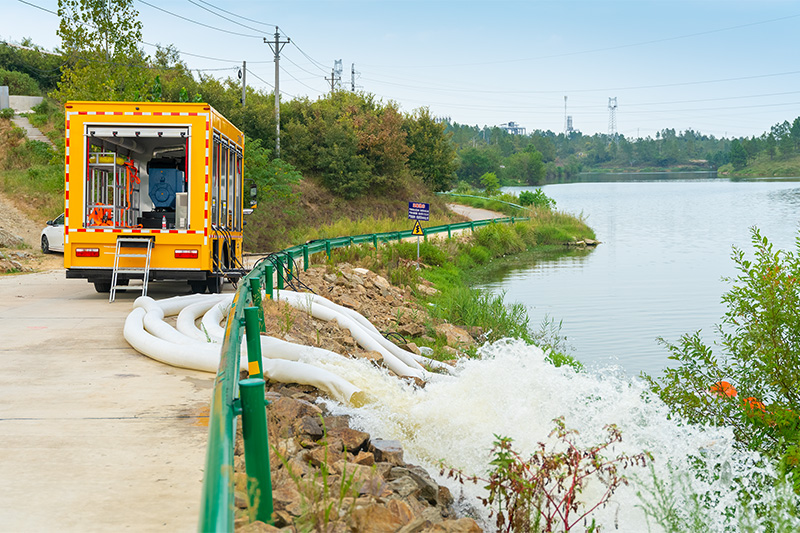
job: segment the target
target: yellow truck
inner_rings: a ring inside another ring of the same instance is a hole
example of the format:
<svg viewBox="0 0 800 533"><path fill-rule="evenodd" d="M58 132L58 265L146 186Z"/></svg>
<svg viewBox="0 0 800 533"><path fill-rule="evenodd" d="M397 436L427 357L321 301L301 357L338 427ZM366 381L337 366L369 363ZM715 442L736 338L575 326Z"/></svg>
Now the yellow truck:
<svg viewBox="0 0 800 533"><path fill-rule="evenodd" d="M242 262L242 243L244 216L255 206L256 186L246 185L243 176L244 134L207 103L121 102L74 102L65 104L65 189L64 260L67 278L83 278L94 284L97 292L110 292L112 302L116 288L128 286L130 280L141 279L144 294L150 280L186 280L193 292L221 292L224 279L236 282L245 272Z"/></svg>

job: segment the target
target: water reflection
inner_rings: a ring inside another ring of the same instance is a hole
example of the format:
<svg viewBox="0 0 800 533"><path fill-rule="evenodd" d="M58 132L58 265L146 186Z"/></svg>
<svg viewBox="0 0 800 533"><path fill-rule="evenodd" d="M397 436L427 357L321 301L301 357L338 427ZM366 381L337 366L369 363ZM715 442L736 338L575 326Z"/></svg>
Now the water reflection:
<svg viewBox="0 0 800 533"><path fill-rule="evenodd" d="M731 286L721 278L737 274L730 256L734 245L748 252L752 249L750 228L756 225L777 249L795 250L800 218L800 188L796 179L767 180L763 179L734 180L714 179L595 182L546 186L543 191L556 200L558 209L574 213L582 211L602 244L595 250L552 251L548 254L492 264L479 279L479 285L503 293L508 302L522 302L528 309L532 324L539 324L546 315L563 322L563 331L576 348L574 355L588 365L620 364L629 374L660 374L667 365L669 353L655 341L658 336L674 342L683 334L701 330L708 343L714 342L714 330L725 311L719 299ZM515 193L524 188L508 188Z"/></svg>

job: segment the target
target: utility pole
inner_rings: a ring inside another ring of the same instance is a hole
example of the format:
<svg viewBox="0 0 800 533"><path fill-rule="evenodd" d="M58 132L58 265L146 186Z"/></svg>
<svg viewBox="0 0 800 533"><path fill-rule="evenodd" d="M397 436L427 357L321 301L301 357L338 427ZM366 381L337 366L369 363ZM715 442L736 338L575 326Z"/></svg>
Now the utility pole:
<svg viewBox="0 0 800 533"><path fill-rule="evenodd" d="M276 128L276 147L275 152L276 158L280 158L280 102L279 79L279 69L280 53L284 45L290 42L289 37L284 41L280 40L279 28L276 25L276 30L274 36L274 41L269 41L264 37L264 43L268 43L274 54L275 72L275 82L274 86L275 106Z"/></svg>
<svg viewBox="0 0 800 533"><path fill-rule="evenodd" d="M242 72L242 95L241 99L243 108L245 107L246 95L246 61L243 61L241 74Z"/></svg>
<svg viewBox="0 0 800 533"><path fill-rule="evenodd" d="M332 97L335 91L335 84L337 79L335 73L335 69L332 69L331 77L330 78L324 77L325 80L330 82L331 86L331 95Z"/></svg>

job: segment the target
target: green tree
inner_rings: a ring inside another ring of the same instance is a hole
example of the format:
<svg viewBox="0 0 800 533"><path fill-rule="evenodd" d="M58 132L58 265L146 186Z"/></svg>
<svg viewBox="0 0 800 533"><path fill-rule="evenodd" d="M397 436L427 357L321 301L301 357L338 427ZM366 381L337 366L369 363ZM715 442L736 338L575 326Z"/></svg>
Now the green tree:
<svg viewBox="0 0 800 533"><path fill-rule="evenodd" d="M459 154L460 164L457 173L459 179L475 185L480 184L480 178L483 174L496 170L498 166L487 150L470 147L466 147Z"/></svg>
<svg viewBox="0 0 800 533"><path fill-rule="evenodd" d="M57 88L51 95L62 103L68 100L136 100L145 94L151 82L147 67L146 56L140 48L142 23L138 20L138 13L133 7L133 0L58 0L58 13L61 19L57 35L61 38L63 55L67 64L62 71L62 76Z"/></svg>
<svg viewBox="0 0 800 533"><path fill-rule="evenodd" d="M505 173L508 177L520 180L530 185L540 185L544 183L545 177L545 167L540 153L531 145L530 148L534 151L527 151L514 154L507 159Z"/></svg>
<svg viewBox="0 0 800 533"><path fill-rule="evenodd" d="M480 177L480 182L484 187L487 194L491 196L495 195L498 191L500 186L499 181L495 173L491 172L487 172Z"/></svg>
<svg viewBox="0 0 800 533"><path fill-rule="evenodd" d="M727 310L718 329L722 354L714 354L711 347L704 344L698 333L684 335L676 345L663 341L679 366L667 369L661 379L647 378L654 390L671 408L689 421L731 427L741 447L758 451L782 462L786 469L800 472L800 421L797 414L800 410L800 312L800 257L791 252L775 251L771 243L754 228L751 233L755 259L747 258L742 250L735 248L732 256L739 274L729 281L734 285L723 297ZM796 245L800 253L800 237Z"/></svg>
<svg viewBox="0 0 800 533"><path fill-rule="evenodd" d="M437 123L431 115L428 108L417 109L414 114L406 116L402 126L406 133L408 146L413 150L408 157L408 165L411 171L421 178L423 182L436 191L442 191L450 189L455 181L457 164L455 148L450 140L451 134L446 133L444 124Z"/></svg>
<svg viewBox="0 0 800 533"><path fill-rule="evenodd" d="M739 170L743 168L747 165L747 153L742 145L738 139L734 139L731 143L730 154L730 160L735 170Z"/></svg>

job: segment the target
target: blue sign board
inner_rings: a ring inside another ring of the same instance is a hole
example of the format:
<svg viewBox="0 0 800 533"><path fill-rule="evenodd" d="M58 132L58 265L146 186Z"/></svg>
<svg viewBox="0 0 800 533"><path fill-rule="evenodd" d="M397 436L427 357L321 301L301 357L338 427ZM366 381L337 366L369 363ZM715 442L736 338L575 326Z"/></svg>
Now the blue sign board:
<svg viewBox="0 0 800 533"><path fill-rule="evenodd" d="M426 203L416 202L409 202L408 209L408 218L415 220L421 220L428 221L430 212L430 204Z"/></svg>

